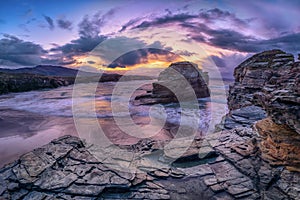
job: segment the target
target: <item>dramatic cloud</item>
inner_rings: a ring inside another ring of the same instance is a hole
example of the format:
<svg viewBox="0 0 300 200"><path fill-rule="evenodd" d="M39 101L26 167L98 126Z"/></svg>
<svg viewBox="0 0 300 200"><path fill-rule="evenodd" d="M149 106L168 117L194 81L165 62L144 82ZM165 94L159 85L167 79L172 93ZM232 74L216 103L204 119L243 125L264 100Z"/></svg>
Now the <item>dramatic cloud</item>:
<svg viewBox="0 0 300 200"><path fill-rule="evenodd" d="M52 30L54 29L54 22L52 18L48 16L44 15L43 16L44 18L48 24L49 29Z"/></svg>
<svg viewBox="0 0 300 200"><path fill-rule="evenodd" d="M94 37L80 37L79 39L73 40L69 43L66 44L62 46L51 49L51 51L58 51L58 50L62 51L63 54L68 54L77 55L89 52L94 49L97 45L106 39L106 37L104 36L96 36Z"/></svg>
<svg viewBox="0 0 300 200"><path fill-rule="evenodd" d="M236 15L228 11L224 11L217 8L216 8L205 11L203 9L203 11L199 13L199 18L203 20L207 23L213 23L217 20L226 21L226 20L232 23L237 26L243 27L247 26L248 23L254 19L249 19L243 20L237 17L236 16Z"/></svg>
<svg viewBox="0 0 300 200"><path fill-rule="evenodd" d="M252 36L248 36L233 30L227 29L218 29L218 30L210 28L204 24L198 23L181 24L181 26L188 29L191 35L192 39L201 42L206 43L213 46L225 49L243 52L258 52L270 49L279 48L283 49L287 51L295 52L300 49L300 44L294 41L299 41L300 37L300 33L285 35L280 37L268 39L258 39Z"/></svg>
<svg viewBox="0 0 300 200"><path fill-rule="evenodd" d="M89 15L85 15L82 20L78 25L78 33L80 37L77 39L72 40L68 43L64 45L60 46L54 44L54 48L50 49L51 52L56 52L60 57L59 64L65 64L63 65L72 64L81 64L76 62L75 56L81 56L85 55L94 49L98 45L106 39L108 38L100 34L102 26L106 23L109 18L115 13L116 9L112 9L102 15L100 11L90 17ZM70 30L72 28L72 24L70 21L63 19L57 19L58 26L61 28Z"/></svg>
<svg viewBox="0 0 300 200"><path fill-rule="evenodd" d="M191 56L196 55L196 53L190 52L186 50L182 51L176 51L175 53L181 56L187 56L187 57Z"/></svg>
<svg viewBox="0 0 300 200"><path fill-rule="evenodd" d="M101 12L97 12L96 14L91 17L89 15L85 15L83 19L79 24L78 26L79 28L79 35L84 38L91 37L91 38L96 37L101 33L101 29L102 27L116 11L115 9L111 9L106 13L102 15Z"/></svg>
<svg viewBox="0 0 300 200"><path fill-rule="evenodd" d="M203 66L204 71L206 71L214 75L217 69L219 73L220 73L224 81L225 80L232 80L234 79L233 74L234 69L243 61L249 57L253 55L254 54L236 53L231 54L227 54L219 53L221 54L209 56L200 61L202 68ZM217 76L215 77L210 77L213 78L219 77ZM217 68L213 67L216 66Z"/></svg>
<svg viewBox="0 0 300 200"><path fill-rule="evenodd" d="M46 51L39 45L31 42L21 40L18 38L14 36L6 34L4 34L4 39L3 37L0 41L0 61L1 65L8 65L19 66L32 66L37 64L41 62L41 55L45 55Z"/></svg>
<svg viewBox="0 0 300 200"><path fill-rule="evenodd" d="M169 9L165 15L157 17L153 17L144 21L140 18L133 19L124 24L120 32L124 31L129 28L131 29L142 28L144 29L152 27L178 26L180 28L184 28L188 37L196 41L220 48L234 51L247 52L252 53L274 48L280 48L287 51L297 52L300 44L294 41L299 41L299 34L297 33L288 31L284 32L278 32L272 36L266 39L263 39L257 35L255 35L251 32L247 31L251 23L260 23L254 18L242 19L238 17L234 13L216 8L212 9L206 10L200 10L197 14L192 14L187 12L183 13L172 13ZM279 20L280 23L272 25L269 28L276 32L287 28L287 23L281 23ZM225 26L223 22L227 22Z"/></svg>
<svg viewBox="0 0 300 200"><path fill-rule="evenodd" d="M125 54L118 58L107 67L112 68L120 67L123 68L133 66L137 64L147 64L154 60L157 61L172 62L177 60L180 59L180 56L166 50L151 48L143 48L145 49L141 49L134 51L129 52Z"/></svg>
<svg viewBox="0 0 300 200"><path fill-rule="evenodd" d="M199 16L195 15L191 15L186 13L180 13L182 14L168 15L161 17L155 18L154 20L150 21L145 21L138 25L133 28L146 28L154 26L160 26L160 25L172 23L179 22L187 21L187 20L196 18Z"/></svg>
<svg viewBox="0 0 300 200"><path fill-rule="evenodd" d="M59 19L57 19L57 23L58 27L63 28L61 29L72 30L72 22L63 18Z"/></svg>
<svg viewBox="0 0 300 200"><path fill-rule="evenodd" d="M29 36L32 41L40 41L45 48L52 44L53 48L46 52L40 45L22 40L14 36L6 35L0 40L1 60L2 65L35 65L40 63L63 64L77 64L83 62L83 58L99 44L112 36L116 36L116 30L129 37L122 40L116 40L112 47L116 49L112 52L108 62L115 59L116 52L125 52L118 49L121 41L129 49L147 49L130 52L120 57L110 64L103 63L111 68L132 66L149 62L153 59L171 60L175 57L167 51L173 51L172 47L166 47L162 44L169 43L174 49L174 53L180 56L186 56L192 59L198 59L195 48L181 49L186 45L204 45L208 50L209 55L213 54L212 58L223 74L230 74L234 66L247 55L270 49L281 49L293 53L298 53L300 46L300 27L297 20L290 20L299 18L300 7L298 2L284 2L272 3L268 1L238 2L231 6L223 6L224 3L193 2L181 2L172 6L165 7L159 2L154 2L150 4L143 4L135 6L124 4L122 8L115 8L108 10L108 6L101 8L102 12L95 12L95 8L89 10L89 14L84 16L82 12L78 12L80 18L69 19L63 16L54 19L49 16L56 16L57 12L51 10L45 11L45 15L36 16L38 9L34 6L23 10L15 25L21 33L17 33L18 37L24 38ZM176 39L170 34L162 35L161 41L156 41L151 45L146 45L160 34L160 28L168 28L183 35L179 40L187 43L179 47L169 42ZM16 30L6 24L12 20L2 15L0 21L1 27L11 30ZM53 31L51 35L43 40L41 36L49 32L48 28ZM135 35L131 32L124 32L133 29L139 33ZM54 30L55 26L65 30L74 30L68 31ZM70 38L67 43L61 44L66 38ZM141 9L132 14L130 10ZM136 36L135 41L127 39ZM89 64L99 64L91 60ZM138 34L145 40L139 40ZM78 35L74 34L74 31L78 31ZM128 19L125 24L123 19Z"/></svg>
<svg viewBox="0 0 300 200"><path fill-rule="evenodd" d="M129 27L131 27L142 19L143 18L134 18L136 19L132 19L123 25L119 32L123 32L124 31Z"/></svg>
<svg viewBox="0 0 300 200"><path fill-rule="evenodd" d="M103 42L106 38L105 36L98 36L96 37L90 38L92 37L86 37L88 38L81 37L66 44L61 46L55 44L51 44L56 47L49 50L53 53L57 53L56 54L51 60L56 60L56 63L62 65L78 64L82 64L83 63L78 63L74 57L79 56L83 56L85 55L94 49L99 43Z"/></svg>
<svg viewBox="0 0 300 200"><path fill-rule="evenodd" d="M290 34L279 37L274 38L265 40L257 41L258 45L257 43L258 47L260 44L263 48L262 49L264 50L272 48L281 48L287 51L295 53L299 53L300 45L299 40L300 42L300 33L296 33L294 34Z"/></svg>
<svg viewBox="0 0 300 200"><path fill-rule="evenodd" d="M223 78L228 79L233 79L233 72L236 67L243 61L247 58L251 56L253 54L242 54L236 53L228 55L223 54L221 53L220 55L216 56L217 55L210 56L210 57L219 69L220 73L221 73Z"/></svg>
<svg viewBox="0 0 300 200"><path fill-rule="evenodd" d="M254 19L241 19L239 18L234 14L228 11L224 11L217 8L213 9L207 10L200 10L199 13L193 14L187 12L183 13L172 13L170 10L166 9L167 13L166 15L165 15L142 21L142 18L138 18L132 19L122 26L121 32L125 30L129 27L133 29L138 28L145 28L161 26L166 24L183 23L183 22L196 21L208 24L212 24L216 22L217 21L227 21L233 25L239 27L245 27Z"/></svg>

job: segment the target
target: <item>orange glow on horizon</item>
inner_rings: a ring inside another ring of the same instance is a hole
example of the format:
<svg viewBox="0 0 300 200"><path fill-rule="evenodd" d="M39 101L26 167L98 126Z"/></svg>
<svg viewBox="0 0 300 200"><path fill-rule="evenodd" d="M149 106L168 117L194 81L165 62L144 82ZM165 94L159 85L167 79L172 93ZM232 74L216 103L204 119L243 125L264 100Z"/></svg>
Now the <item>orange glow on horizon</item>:
<svg viewBox="0 0 300 200"><path fill-rule="evenodd" d="M72 64L68 66L74 68L78 68L82 66L87 66L92 67L99 70L108 71L124 71L133 70L139 68L164 68L168 67L171 63L182 61L186 60L185 59L175 54L168 54L163 55L157 54L150 54L145 58L142 59L141 62L134 65L129 65L124 68L125 67L121 67L111 68L107 67L107 64L104 65L100 58L89 56L73 56L73 59L77 61Z"/></svg>

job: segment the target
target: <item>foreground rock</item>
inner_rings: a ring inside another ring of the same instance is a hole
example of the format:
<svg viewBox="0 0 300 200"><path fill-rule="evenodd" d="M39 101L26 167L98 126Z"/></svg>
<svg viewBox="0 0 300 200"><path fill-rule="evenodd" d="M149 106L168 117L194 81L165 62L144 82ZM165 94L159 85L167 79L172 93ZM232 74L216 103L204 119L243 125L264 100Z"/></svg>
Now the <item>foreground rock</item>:
<svg viewBox="0 0 300 200"><path fill-rule="evenodd" d="M213 134L201 140L196 140L185 154L171 165L166 164L167 157L159 148L165 144L147 139L133 146L124 146L123 150L130 150L131 154L110 154L113 150L108 148L102 149L104 155L95 157L91 152L99 147L92 145L86 144L75 137L65 136L24 155L18 160L0 170L0 199L127 199L264 199L297 199L300 194L300 173L295 171L289 171L287 166L283 165L273 166L261 157L260 140L256 131L249 128L238 128ZM134 166L136 170L128 170L127 166ZM185 142L184 137L181 142Z"/></svg>
<svg viewBox="0 0 300 200"><path fill-rule="evenodd" d="M180 97L180 101L188 101L192 99L199 98L209 97L210 95L208 84L208 75L200 70L196 64L189 62L176 62L178 63L173 63L167 68L159 74L158 81L153 83L153 87L152 91L149 91L149 94L138 96L135 98L143 104L168 103L173 102L178 102Z"/></svg>
<svg viewBox="0 0 300 200"><path fill-rule="evenodd" d="M262 107L258 106L250 105L252 106L247 106L232 110L227 115L223 117L223 122L217 125L216 128L218 130L227 129L231 129L239 127L252 127L255 122L265 118L267 117L267 115L265 111Z"/></svg>

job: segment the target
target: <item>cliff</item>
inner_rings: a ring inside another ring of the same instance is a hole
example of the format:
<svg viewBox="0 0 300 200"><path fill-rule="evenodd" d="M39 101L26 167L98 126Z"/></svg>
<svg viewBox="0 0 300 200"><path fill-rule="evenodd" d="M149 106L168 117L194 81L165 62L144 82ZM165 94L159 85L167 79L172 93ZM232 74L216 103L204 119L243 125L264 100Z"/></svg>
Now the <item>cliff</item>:
<svg viewBox="0 0 300 200"><path fill-rule="evenodd" d="M230 111L225 118L224 126L226 130L236 127L250 127L254 126L261 138L260 148L262 152L262 158L276 166L286 166L290 169L300 171L300 165L299 161L300 155L300 95L299 91L300 73L300 63L294 61L293 55L284 52L280 50L271 50L255 55L239 65L234 71L235 83L230 86L228 104Z"/></svg>
<svg viewBox="0 0 300 200"><path fill-rule="evenodd" d="M263 108L272 119L272 120L278 124L285 124L300 134L300 95L299 91L300 77L300 63L294 61L293 55L284 52L280 50L272 50L270 51L266 51L256 55L248 59L239 65L234 71L235 83L230 86L228 101L229 109L233 112L237 109L244 108L248 106L258 106Z"/></svg>

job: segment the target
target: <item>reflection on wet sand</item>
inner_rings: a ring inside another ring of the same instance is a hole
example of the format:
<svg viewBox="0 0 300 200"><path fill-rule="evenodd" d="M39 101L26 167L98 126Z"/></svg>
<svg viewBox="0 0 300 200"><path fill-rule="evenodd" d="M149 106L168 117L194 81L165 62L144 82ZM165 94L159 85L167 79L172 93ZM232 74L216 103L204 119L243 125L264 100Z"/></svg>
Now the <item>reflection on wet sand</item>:
<svg viewBox="0 0 300 200"><path fill-rule="evenodd" d="M69 117L43 116L25 111L20 111L8 109L0 111L1 118L0 123L1 130L0 137L0 167L13 161L21 155L32 150L50 142L52 140L64 135L73 135L78 136L74 123L73 118ZM127 145L136 143L141 139L126 134L117 126L112 118L100 118L98 120L105 135L113 144L120 144ZM167 140L172 138L170 131L171 128L167 126L151 139L160 140ZM141 117L136 121L138 125L148 124ZM89 129L89 118L83 118L83 122Z"/></svg>
<svg viewBox="0 0 300 200"><path fill-rule="evenodd" d="M1 118L0 123L1 130L0 137L0 168L5 164L10 163L21 155L34 149L50 142L50 141L63 135L77 135L74 124L73 119L69 117L43 116L38 114L32 113L25 111L19 111L8 109L0 110L0 114Z"/></svg>
<svg viewBox="0 0 300 200"><path fill-rule="evenodd" d="M21 155L50 142L52 140L64 135L71 135L80 136L83 138L88 137L91 127L91 122L93 121L99 124L105 135L102 135L113 144L119 144L128 145L137 143L142 138L149 135L147 138L157 140L170 140L176 135L178 127L182 122L181 115L199 118L200 122L197 126L199 129L196 137L200 137L206 132L211 120L210 111L211 102L204 100L200 102L200 108L196 112L193 110L181 110L177 104L169 104L164 107L159 107L154 113L154 118L158 119L166 113L167 117L166 122L162 127L158 124L154 124L151 130L148 125L151 121L149 115L150 106L146 105L129 105L127 100L118 97L120 105L129 106L129 113L119 112L112 114L111 103L111 96L115 83L109 82L99 84L95 96L83 92L77 102L80 113L81 124L86 132L79 134L75 126L72 109L72 105L73 99L72 95L73 87L71 86L48 90L36 91L20 93L13 93L0 96L0 167L15 160ZM125 119L123 124L117 124L114 117L127 119L132 118L133 122L147 132L138 131L136 136L126 134L121 128L130 129L130 126ZM93 118L88 111L95 97L95 101L96 118ZM226 102L216 102L215 104L220 112L219 116L223 116L221 112ZM147 88L139 88L133 95L133 97L147 91ZM189 126L189 121L187 120L185 125ZM131 83L125 82L129 87ZM94 131L96 135L99 133ZM87 85L82 85L83 88ZM157 132L152 130L158 130Z"/></svg>

